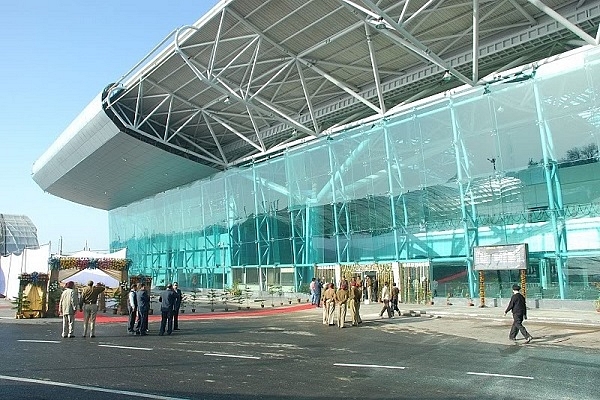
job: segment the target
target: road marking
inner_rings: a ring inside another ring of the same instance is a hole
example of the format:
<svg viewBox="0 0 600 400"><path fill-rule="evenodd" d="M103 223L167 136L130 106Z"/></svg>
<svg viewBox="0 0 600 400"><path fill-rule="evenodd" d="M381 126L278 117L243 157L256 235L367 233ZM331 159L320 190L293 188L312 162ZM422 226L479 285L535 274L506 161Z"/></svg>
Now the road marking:
<svg viewBox="0 0 600 400"><path fill-rule="evenodd" d="M0 375L0 379L22 382L69 388L100 392L138 397L149 399L174 400L190 400L185 398L173 397L128 391L111 389L99 387L79 385L59 382L25 378Z"/></svg>
<svg viewBox="0 0 600 400"><path fill-rule="evenodd" d="M228 354L208 353L203 354L206 356L223 357L235 358L252 359L260 359L260 357L252 356L245 356Z"/></svg>
<svg viewBox="0 0 600 400"><path fill-rule="evenodd" d="M98 347L120 348L123 349L142 350L149 351L153 350L153 348L134 347L130 346L125 346L111 345L99 344Z"/></svg>
<svg viewBox="0 0 600 400"><path fill-rule="evenodd" d="M467 372L467 374L472 375L486 376L495 377L515 378L532 380L535 378L533 377L526 376L508 375L501 374L485 373L471 372Z"/></svg>
<svg viewBox="0 0 600 400"><path fill-rule="evenodd" d="M334 366L354 367L373 368L377 368L398 369L404 369L407 367L395 366L383 365L363 364L342 363L335 363Z"/></svg>
<svg viewBox="0 0 600 400"><path fill-rule="evenodd" d="M61 343L61 341L55 340L17 340L20 342L38 343Z"/></svg>

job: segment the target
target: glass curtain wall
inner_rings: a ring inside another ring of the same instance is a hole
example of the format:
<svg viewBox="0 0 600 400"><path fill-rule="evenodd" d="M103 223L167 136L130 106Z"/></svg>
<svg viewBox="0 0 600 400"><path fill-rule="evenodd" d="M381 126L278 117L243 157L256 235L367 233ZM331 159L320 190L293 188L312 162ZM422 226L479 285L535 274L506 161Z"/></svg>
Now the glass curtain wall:
<svg viewBox="0 0 600 400"><path fill-rule="evenodd" d="M447 93L385 119L353 128L290 150L278 157L221 173L210 178L110 211L111 249L128 247L128 257L133 260L132 272L152 275L157 283L177 280L186 287L223 288L238 282L266 290L269 285L287 285L294 290L311 279L316 264L354 264L425 259L430 261L439 296L450 292L474 296L479 285L472 267L472 246L527 243L529 248L528 293L550 298L585 298L598 295L594 286L600 279L600 175L598 145L600 130L600 55L596 48L550 63L518 72L496 83L455 94ZM506 296L519 278L517 272L486 272L487 293L491 296Z"/></svg>

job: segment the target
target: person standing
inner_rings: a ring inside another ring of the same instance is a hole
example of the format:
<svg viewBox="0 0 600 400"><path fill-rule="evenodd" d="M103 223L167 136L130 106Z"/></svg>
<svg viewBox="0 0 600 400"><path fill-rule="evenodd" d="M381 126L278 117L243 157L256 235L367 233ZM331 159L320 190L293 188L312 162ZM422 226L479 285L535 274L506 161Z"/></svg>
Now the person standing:
<svg viewBox="0 0 600 400"><path fill-rule="evenodd" d="M336 302L338 305L338 313L337 324L338 328L344 328L346 314L349 295L346 284L344 284L336 291Z"/></svg>
<svg viewBox="0 0 600 400"><path fill-rule="evenodd" d="M317 278L315 284L315 301L316 307L320 307L321 299L321 295L323 287L323 285L320 279Z"/></svg>
<svg viewBox="0 0 600 400"><path fill-rule="evenodd" d="M98 308L97 301L100 294L105 291L105 286L99 282L94 287L94 282L90 280L85 288L83 289L80 300L80 309L83 309L84 315L84 330L83 337L86 337L89 331L91 339L95 337L95 325Z"/></svg>
<svg viewBox="0 0 600 400"><path fill-rule="evenodd" d="M366 283L367 301L369 304L372 300L372 280L370 276L367 276L365 281Z"/></svg>
<svg viewBox="0 0 600 400"><path fill-rule="evenodd" d="M178 318L183 298L182 292L179 288L177 282L173 282L173 290L176 294L176 298L173 313L173 330L180 330L178 326Z"/></svg>
<svg viewBox="0 0 600 400"><path fill-rule="evenodd" d="M144 283L140 283L138 287L136 294L136 298L138 315L137 323L135 329L135 334L143 336L147 335L148 329L148 317L150 305L150 297L148 292Z"/></svg>
<svg viewBox="0 0 600 400"><path fill-rule="evenodd" d="M383 307L379 314L381 318L386 311L388 315L388 319L393 317L390 306L390 291L388 282L385 282L383 288L381 292L381 300L383 304Z"/></svg>
<svg viewBox="0 0 600 400"><path fill-rule="evenodd" d="M310 294L311 302L312 305L316 305L317 300L318 301L316 298L316 293L315 289L316 285L316 279L317 278L313 277L309 286L310 290Z"/></svg>
<svg viewBox="0 0 600 400"><path fill-rule="evenodd" d="M360 318L359 313L359 307L361 299L362 292L360 290L356 281L353 281L351 285L349 292L349 296L348 303L350 309L352 326L358 326Z"/></svg>
<svg viewBox="0 0 600 400"><path fill-rule="evenodd" d="M335 295L336 295L333 283L329 283L327 287L323 294L323 325L333 326L334 324L335 299Z"/></svg>
<svg viewBox="0 0 600 400"><path fill-rule="evenodd" d="M159 331L159 335L163 336L166 328L167 335L171 335L173 328L173 313L176 299L176 295L173 289L173 285L169 284L166 289L159 298L159 302L161 302L161 322Z"/></svg>
<svg viewBox="0 0 600 400"><path fill-rule="evenodd" d="M69 281L65 284L65 288L61 295L59 303L59 311L63 319L62 338L74 338L74 328L75 312L79 303L78 298L78 294L74 287L74 281Z"/></svg>
<svg viewBox="0 0 600 400"><path fill-rule="evenodd" d="M533 338L522 324L523 320L527 318L526 298L519 292L521 288L517 285L513 285L512 290L513 290L513 294L507 307L504 313L505 317L509 311L512 311L513 317L513 322L509 334L509 340L516 341L516 337L519 331L526 338L526 343L530 343Z"/></svg>
<svg viewBox="0 0 600 400"><path fill-rule="evenodd" d="M135 334L134 328L138 313L137 300L137 284L133 284L128 295L128 299L127 303L128 309L128 323L127 330L129 334Z"/></svg>

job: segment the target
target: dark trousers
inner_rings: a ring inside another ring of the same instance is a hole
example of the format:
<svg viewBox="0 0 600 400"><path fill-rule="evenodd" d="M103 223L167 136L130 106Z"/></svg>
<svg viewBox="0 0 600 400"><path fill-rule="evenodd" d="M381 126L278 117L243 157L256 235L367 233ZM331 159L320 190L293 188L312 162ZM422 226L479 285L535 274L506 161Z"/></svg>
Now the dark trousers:
<svg viewBox="0 0 600 400"><path fill-rule="evenodd" d="M383 316L383 312L387 312L388 317L391 318L393 315L393 313L390 306L390 301L388 300L383 300L383 305L382 309L380 313L380 316Z"/></svg>
<svg viewBox="0 0 600 400"><path fill-rule="evenodd" d="M529 338L530 336L526 329L522 324L524 318L523 315L517 314L513 314L513 323L511 327L509 335L509 339L514 340L519 332L526 338Z"/></svg>
<svg viewBox="0 0 600 400"><path fill-rule="evenodd" d="M138 314L137 309L129 307L128 310L128 324L127 328L128 332L133 332L134 330L135 323L137 319Z"/></svg>
<svg viewBox="0 0 600 400"><path fill-rule="evenodd" d="M134 329L137 334L145 335L147 334L148 326L148 311L146 310L138 310L138 316L137 323L135 329Z"/></svg>
<svg viewBox="0 0 600 400"><path fill-rule="evenodd" d="M392 314L393 316L394 311L397 311L400 316L400 311L398 307L398 298L392 298L391 301L391 307Z"/></svg>
<svg viewBox="0 0 600 400"><path fill-rule="evenodd" d="M178 323L179 309L177 309L173 311L173 329L177 330L178 329Z"/></svg>
<svg viewBox="0 0 600 400"><path fill-rule="evenodd" d="M161 322L160 327L159 334L162 335L165 333L165 327L166 329L167 334L171 334L173 329L173 310L161 310Z"/></svg>

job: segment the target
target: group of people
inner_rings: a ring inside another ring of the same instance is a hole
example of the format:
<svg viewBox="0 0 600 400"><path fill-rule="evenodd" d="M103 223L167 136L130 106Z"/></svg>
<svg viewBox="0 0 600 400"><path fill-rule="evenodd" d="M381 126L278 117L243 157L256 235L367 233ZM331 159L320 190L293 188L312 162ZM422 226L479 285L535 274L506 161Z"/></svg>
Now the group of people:
<svg viewBox="0 0 600 400"><path fill-rule="evenodd" d="M326 289L317 301L323 306L323 325L336 326L344 329L346 316L348 308L350 309L351 321L352 326L357 326L363 322L360 316L360 306L363 296L361 279L358 277L353 277L350 283L346 280L342 280L338 289L336 290L332 282L325 285ZM335 323L334 322L336 315L337 308L337 319Z"/></svg>
<svg viewBox="0 0 600 400"><path fill-rule="evenodd" d="M74 327L75 313L78 309L83 312L84 319L83 322L84 328L83 333L83 337L95 337L95 325L98 308L98 297L105 290L105 286L98 282L95 286L93 281L89 281L80 296L73 281L68 281L65 285L59 301L59 313L63 319L62 338L74 338Z"/></svg>
<svg viewBox="0 0 600 400"><path fill-rule="evenodd" d="M127 303L129 316L128 321L127 330L129 334L142 335L147 335L148 331L148 316L150 307L150 297L144 284L133 284L129 293ZM175 330L179 330L179 323L178 319L182 298L182 293L176 281L168 285L158 298L161 305L161 321L158 335L163 336L165 332L169 335Z"/></svg>
<svg viewBox="0 0 600 400"><path fill-rule="evenodd" d="M98 297L107 288L99 281L95 286L93 281L89 281L80 295L78 292L73 281L68 281L65 285L59 301L59 313L62 317L63 323L61 337L66 338L74 338L74 328L75 314L78 309L83 312L83 337L95 338L95 328L98 309ZM150 296L145 284L141 283L132 285L127 298L128 317L127 330L129 334L144 336L148 334L148 317L150 309ZM178 286L178 282L168 285L159 298L161 305L161 320L159 335L170 334L175 330L179 330L178 317L182 299L182 293Z"/></svg>

